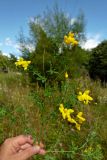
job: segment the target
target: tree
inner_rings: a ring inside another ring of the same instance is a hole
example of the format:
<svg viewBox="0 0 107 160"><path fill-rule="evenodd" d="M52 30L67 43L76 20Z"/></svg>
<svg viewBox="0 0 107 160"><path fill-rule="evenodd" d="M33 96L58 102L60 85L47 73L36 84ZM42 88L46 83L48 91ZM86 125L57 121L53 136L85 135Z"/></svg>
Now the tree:
<svg viewBox="0 0 107 160"><path fill-rule="evenodd" d="M23 58L31 60L32 63L31 63L29 71L30 76L34 81L39 77L37 76L42 77L42 75L44 80L46 76L48 80L50 78L52 79L51 80L56 78L58 74L65 72L65 70L70 70L74 67L73 63L75 66L79 66L78 62L83 65L83 61L80 61L80 56L83 50L79 47L77 48L79 49L70 49L65 46L64 41L64 36L69 33L67 32L73 31L77 33L77 38L79 41L83 40L84 30L84 18L83 14L79 15L76 19L76 21L72 26L70 16L66 16L66 15L57 5L51 10L47 9L43 16L39 16L35 17L29 22L30 36L27 40L22 34L20 38L20 42L22 49L22 54ZM61 52L59 52L59 49L61 49ZM29 48L33 48L32 50Z"/></svg>
<svg viewBox="0 0 107 160"><path fill-rule="evenodd" d="M83 41L85 38L85 24L84 15L81 11L79 14L75 19L76 19L72 25L71 22L71 17L66 15L66 13L59 8L57 4L51 10L47 8L48 9L44 12L43 16L37 16L31 19L29 23L30 36L29 38L25 38L21 30L21 34L19 36L19 40L21 48L22 53L24 57L29 56L29 46L33 46L33 50L39 48L38 43L40 46L40 39L43 38L44 40L43 46L45 44L46 47L46 43L48 44L51 39L51 41L50 43L54 46L54 50L53 51L57 53L59 50L60 46L62 46L62 43L65 35L70 31L77 33L77 37L79 41ZM53 46L49 45L47 45L48 47ZM47 41L45 43L45 40ZM47 40L48 38L48 42ZM40 47L41 49L41 46Z"/></svg>
<svg viewBox="0 0 107 160"><path fill-rule="evenodd" d="M107 40L106 40L102 42L98 45L98 46L91 51L91 57L89 63L89 72L90 76L94 79L98 78L101 79L102 82L107 81Z"/></svg>
<svg viewBox="0 0 107 160"><path fill-rule="evenodd" d="M72 27L72 31L75 33L77 33L79 41L84 41L86 39L84 31L85 31L85 20L83 12L80 12L73 24Z"/></svg>
<svg viewBox="0 0 107 160"><path fill-rule="evenodd" d="M2 54L1 50L0 52L0 70L4 72L7 72L8 71L9 61L9 57L6 56Z"/></svg>
<svg viewBox="0 0 107 160"><path fill-rule="evenodd" d="M16 56L14 54L10 53L9 56L10 54L9 59L9 69L11 70L15 70L15 67L16 69L15 63L17 60Z"/></svg>

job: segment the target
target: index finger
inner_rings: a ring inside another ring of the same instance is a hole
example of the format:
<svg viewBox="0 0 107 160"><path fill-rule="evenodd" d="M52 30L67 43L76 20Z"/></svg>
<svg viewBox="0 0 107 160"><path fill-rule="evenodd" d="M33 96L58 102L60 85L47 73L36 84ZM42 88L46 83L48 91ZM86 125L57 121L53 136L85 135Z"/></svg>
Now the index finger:
<svg viewBox="0 0 107 160"><path fill-rule="evenodd" d="M18 144L19 145L25 145L23 144L28 143L32 145L33 144L33 140L31 135L20 135L16 137L14 137L14 142Z"/></svg>

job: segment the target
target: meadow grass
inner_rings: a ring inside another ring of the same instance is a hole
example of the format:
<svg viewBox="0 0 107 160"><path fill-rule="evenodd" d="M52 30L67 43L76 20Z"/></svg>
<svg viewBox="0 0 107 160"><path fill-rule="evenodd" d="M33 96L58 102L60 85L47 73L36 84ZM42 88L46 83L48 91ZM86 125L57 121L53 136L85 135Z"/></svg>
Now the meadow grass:
<svg viewBox="0 0 107 160"><path fill-rule="evenodd" d="M19 135L20 134L31 134L35 141L42 141L49 152L43 157L39 156L33 156L32 160L38 159L53 160L88 160L92 159L93 160L106 160L107 158L107 124L107 113L106 109L107 105L107 88L102 87L99 81L93 81L88 77L81 77L77 79L69 79L61 83L60 89L56 81L51 88L47 83L46 88L39 87L37 83L31 85L26 77L22 75L14 73L7 73L9 74L0 73L0 143L2 143L6 138ZM63 119L59 111L59 106L62 102L66 107L70 107L76 110L76 112L81 111L83 112L86 119L86 122L81 126L81 130L79 131L72 125ZM89 89L94 100L90 105L85 106L80 102L77 101L77 95L79 91L83 91ZM69 151L71 152L64 152Z"/></svg>

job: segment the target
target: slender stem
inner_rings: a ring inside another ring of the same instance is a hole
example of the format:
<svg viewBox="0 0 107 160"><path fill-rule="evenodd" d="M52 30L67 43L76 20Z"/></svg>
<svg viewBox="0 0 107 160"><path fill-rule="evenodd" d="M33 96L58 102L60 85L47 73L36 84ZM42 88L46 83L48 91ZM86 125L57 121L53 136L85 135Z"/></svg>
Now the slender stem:
<svg viewBox="0 0 107 160"><path fill-rule="evenodd" d="M49 153L50 152L55 152L53 153L57 152L55 153L60 152L62 153L65 152L63 153L68 152L73 152L71 151L45 151Z"/></svg>

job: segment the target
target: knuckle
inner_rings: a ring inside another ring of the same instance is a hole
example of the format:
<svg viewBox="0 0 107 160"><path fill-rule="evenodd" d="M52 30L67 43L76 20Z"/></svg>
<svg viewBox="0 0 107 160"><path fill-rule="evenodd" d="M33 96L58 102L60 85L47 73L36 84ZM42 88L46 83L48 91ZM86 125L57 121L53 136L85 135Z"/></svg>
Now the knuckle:
<svg viewBox="0 0 107 160"><path fill-rule="evenodd" d="M20 138L24 139L26 137L24 135L20 135Z"/></svg>
<svg viewBox="0 0 107 160"><path fill-rule="evenodd" d="M9 144L10 142L10 138L7 138L4 142L4 144Z"/></svg>

